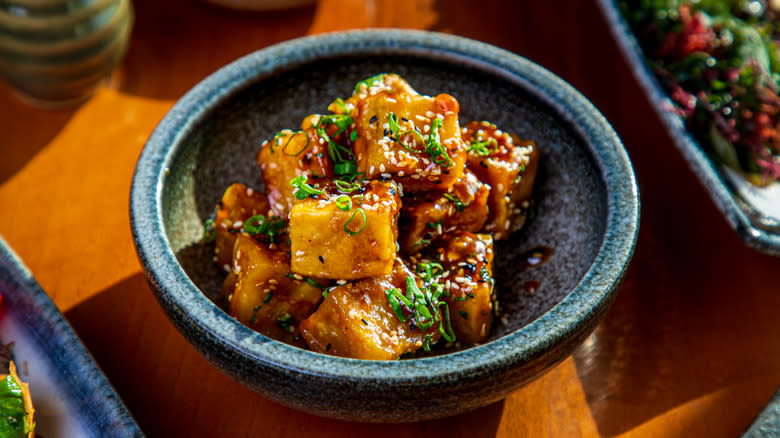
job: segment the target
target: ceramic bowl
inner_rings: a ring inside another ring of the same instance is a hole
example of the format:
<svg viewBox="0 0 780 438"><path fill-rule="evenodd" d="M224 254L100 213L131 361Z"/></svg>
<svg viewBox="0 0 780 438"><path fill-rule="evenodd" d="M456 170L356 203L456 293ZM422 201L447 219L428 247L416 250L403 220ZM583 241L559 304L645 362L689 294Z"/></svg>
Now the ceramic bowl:
<svg viewBox="0 0 780 438"><path fill-rule="evenodd" d="M612 302L633 251L638 227L639 204L635 177L624 147L609 124L581 94L546 70L521 57L489 45L459 37L418 31L366 30L303 38L272 46L235 61L205 79L177 102L151 135L139 159L132 185L130 212L136 248L151 288L173 324L211 363L245 385L278 402L314 414L356 421L387 422L415 421L452 415L500 400L564 359L589 335ZM423 94L450 93L460 101L461 120L490 120L523 138L535 139L542 155L535 191L536 217L522 230L497 246L495 268L497 289L506 317L496 324L488 343L438 356L386 362L356 360L323 355L275 341L244 327L214 304L223 277L211 259L211 248L200 244L203 222L212 212L225 187L237 180L253 187L263 186L255 160L260 143L284 127L297 126L305 115L323 111L334 98L350 94L355 82L380 72L398 72ZM523 253L539 246L553 251L549 261L533 269L524 265ZM528 283L541 285L534 293L528 293Z"/></svg>
<svg viewBox="0 0 780 438"><path fill-rule="evenodd" d="M671 110L674 105L650 66L646 61L643 52L626 19L622 16L616 0L598 0L597 3L609 26L611 32L617 43L635 78L645 93L666 129L674 144L709 195L725 219L747 246L769 254L780 255L780 183L772 183L767 187L758 187L746 181L744 177L727 166L715 161L707 154L702 146L688 131L682 118Z"/></svg>

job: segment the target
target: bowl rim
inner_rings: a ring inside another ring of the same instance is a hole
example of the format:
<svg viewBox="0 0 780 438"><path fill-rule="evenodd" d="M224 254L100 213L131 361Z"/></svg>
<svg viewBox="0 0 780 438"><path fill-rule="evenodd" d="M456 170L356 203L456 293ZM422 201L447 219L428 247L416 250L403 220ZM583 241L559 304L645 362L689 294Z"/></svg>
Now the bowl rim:
<svg viewBox="0 0 780 438"><path fill-rule="evenodd" d="M378 382L408 384L420 379L430 382L448 382L448 376L473 377L516 366L542 354L572 335L583 321L598 318L613 299L634 251L639 225L639 197L635 175L626 151L614 130L592 104L571 86L545 69L520 56L494 46L462 37L429 31L372 29L332 33L303 37L270 46L240 58L216 71L187 92L167 113L150 136L138 160L132 182L130 204L131 229L139 260L157 298L168 314L175 311L202 332L226 344L231 352L260 363L299 373L372 384ZM181 142L221 100L278 71L325 57L354 54L356 51L414 53L463 60L527 86L587 141L606 188L606 224L601 244L591 265L580 280L561 302L523 327L487 343L444 355L397 361L370 361L325 355L272 340L239 323L209 300L187 276L170 247L163 224L162 201L163 186L169 166L181 147ZM212 309L208 326L201 321L204 309Z"/></svg>

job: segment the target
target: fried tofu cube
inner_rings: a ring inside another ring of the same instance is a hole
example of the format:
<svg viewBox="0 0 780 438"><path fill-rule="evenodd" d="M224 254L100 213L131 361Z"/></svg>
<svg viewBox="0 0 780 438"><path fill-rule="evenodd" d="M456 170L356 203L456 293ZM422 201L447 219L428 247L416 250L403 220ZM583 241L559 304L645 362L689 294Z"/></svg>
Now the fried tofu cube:
<svg viewBox="0 0 780 438"><path fill-rule="evenodd" d="M301 130L296 131L288 130L282 130L271 139L263 143L256 159L261 170L266 192L273 212L277 216L286 218L295 200L290 182L294 178L300 175L307 175L310 181L315 182L328 180L333 177L333 165L330 161L327 149L327 143L321 140L316 128L320 115L313 115L304 119Z"/></svg>
<svg viewBox="0 0 780 438"><path fill-rule="evenodd" d="M346 109L354 108L359 101L382 92L387 92L391 94L406 94L418 96L419 94L408 82L397 74L387 73L381 73L362 80L356 84L352 95L345 102ZM338 108L336 107L329 107L330 110L336 112Z"/></svg>
<svg viewBox="0 0 780 438"><path fill-rule="evenodd" d="M401 92L384 90L358 101L355 105L354 116L357 138L354 145L358 168L368 179L391 178L402 183L406 192L426 190L446 190L461 177L466 160L465 145L462 140L458 122L459 104L454 97L443 93L433 97Z"/></svg>
<svg viewBox="0 0 780 438"><path fill-rule="evenodd" d="M476 174L480 180L490 185L491 189L488 201L489 215L484 231L492 233L495 239L504 239L523 226L531 203L531 196L539 162L539 152L534 142L529 140L521 140L516 136L498 129L495 124L484 122L469 122L464 128L463 138L467 145L468 155L468 168Z"/></svg>
<svg viewBox="0 0 780 438"><path fill-rule="evenodd" d="M216 228L215 249L216 263L227 272L230 268L236 233L240 232L245 221L251 217L260 214L267 215L269 208L269 202L266 196L262 193L247 187L240 183L234 183L226 189L217 207L215 223Z"/></svg>
<svg viewBox="0 0 780 438"><path fill-rule="evenodd" d="M494 292L493 267L493 240L489 234L476 234L457 230L442 237L437 248L438 258L445 272L438 281L449 284L449 297L444 299L448 303L452 327L458 342L465 344L481 343L487 340L493 320L496 297Z"/></svg>
<svg viewBox="0 0 780 438"><path fill-rule="evenodd" d="M405 199L399 224L399 243L404 254L411 254L422 250L445 231L456 228L472 232L478 232L483 228L488 216L488 209L487 202L491 187L481 182L472 172L466 169L463 175L446 193L436 192L431 192L408 195Z"/></svg>
<svg viewBox="0 0 780 438"><path fill-rule="evenodd" d="M240 322L261 333L278 340L303 347L305 343L300 336L299 323L309 317L315 310L322 299L322 290L302 280L290 279L290 258L285 252L269 250L266 246L243 234L236 236L231 274L226 278L224 290L228 298L228 312Z"/></svg>
<svg viewBox="0 0 780 438"><path fill-rule="evenodd" d="M406 276L415 277L399 259L392 276L368 278L337 287L329 292L327 296L314 314L300 324L302 334L310 349L317 352L339 356L370 360L391 360L421 348L428 337L430 342L435 342L439 337L437 326L431 327L425 332L414 326L412 320L402 321L395 313L387 298L387 291L394 288L404 290Z"/></svg>
<svg viewBox="0 0 780 438"><path fill-rule="evenodd" d="M396 185L391 182L371 181L362 189L360 194L343 194L325 191L315 199L310 196L295 203L290 214L290 239L292 259L292 271L301 275L323 278L347 280L391 274L396 256L397 220L401 202Z"/></svg>

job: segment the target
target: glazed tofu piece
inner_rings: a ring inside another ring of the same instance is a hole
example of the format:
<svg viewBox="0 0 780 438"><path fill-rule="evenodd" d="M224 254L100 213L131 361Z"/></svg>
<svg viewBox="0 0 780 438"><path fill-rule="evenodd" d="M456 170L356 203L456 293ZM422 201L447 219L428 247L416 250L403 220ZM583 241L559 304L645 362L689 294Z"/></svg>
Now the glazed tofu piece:
<svg viewBox="0 0 780 438"><path fill-rule="evenodd" d="M408 195L405 199L399 224L399 242L403 253L410 254L421 251L434 240L448 230L456 228L472 232L478 232L483 228L488 216L488 209L487 202L491 187L481 182L472 172L466 169L463 175L446 193L432 192Z"/></svg>
<svg viewBox="0 0 780 438"><path fill-rule="evenodd" d="M493 267L493 241L490 235L457 231L445 235L439 240L436 252L444 272L438 281L448 288L450 296L445 299L449 306L450 318L457 341L463 344L472 344L484 342L488 336L493 320L496 297L494 292Z"/></svg>
<svg viewBox="0 0 780 438"><path fill-rule="evenodd" d="M321 194L299 200L294 205L290 214L290 239L292 259L292 271L300 275L340 280L347 280L391 274L396 256L397 220L401 202L396 184L390 182L372 181L367 183L358 191L347 194L334 190L322 190Z"/></svg>
<svg viewBox="0 0 780 438"><path fill-rule="evenodd" d="M264 194L240 183L235 183L227 188L217 206L215 225L216 229L215 246L216 263L228 273L230 269L236 233L241 231L245 221L251 217L259 214L267 215L269 208L269 201Z"/></svg>
<svg viewBox="0 0 780 438"><path fill-rule="evenodd" d="M387 298L387 291L394 288L404 290L406 276L415 277L399 259L392 276L369 278L340 286L332 289L314 314L302 322L300 327L302 335L311 350L322 353L345 357L370 360L391 360L422 348L428 335L428 342L436 342L439 338L438 329L435 325L424 332L415 326L413 319L403 321L397 317Z"/></svg>
<svg viewBox="0 0 780 438"><path fill-rule="evenodd" d="M226 278L223 290L227 297L229 314L247 326L274 339L304 347L305 343L300 336L299 323L309 317L315 310L322 299L322 290L303 279L298 280L290 274L290 258L285 252L269 250L266 246L243 234L236 236L231 273Z"/></svg>
<svg viewBox="0 0 780 438"><path fill-rule="evenodd" d="M358 168L369 179L391 178L403 184L405 192L428 190L447 190L461 177L466 159L465 147L458 122L459 104L454 97L443 93L433 97L403 92L384 90L356 102L354 116L357 138L354 145Z"/></svg>
<svg viewBox="0 0 780 438"><path fill-rule="evenodd" d="M387 73L382 73L370 77L358 82L355 86L353 93L345 102L347 108L354 108L358 102L368 97L384 92L391 94L406 94L416 96L420 94L404 79L397 74Z"/></svg>
<svg viewBox="0 0 780 438"><path fill-rule="evenodd" d="M307 175L310 182L315 183L328 180L333 177L333 166L330 160L327 149L327 142L321 139L317 131L320 115L311 115L304 120L299 131L282 130L271 139L263 143L257 157L257 161L262 173L263 180L273 213L277 216L286 218L290 211L295 200L290 182L294 178L301 175Z"/></svg>
<svg viewBox="0 0 780 438"><path fill-rule="evenodd" d="M504 239L524 225L531 202L531 195L538 168L539 156L538 149L533 141L520 139L516 136L498 129L495 124L484 122L470 122L463 127L463 138L467 145L468 155L468 168L475 173L480 180L490 185L491 189L488 200L489 216L484 228L485 232L492 233L495 239Z"/></svg>

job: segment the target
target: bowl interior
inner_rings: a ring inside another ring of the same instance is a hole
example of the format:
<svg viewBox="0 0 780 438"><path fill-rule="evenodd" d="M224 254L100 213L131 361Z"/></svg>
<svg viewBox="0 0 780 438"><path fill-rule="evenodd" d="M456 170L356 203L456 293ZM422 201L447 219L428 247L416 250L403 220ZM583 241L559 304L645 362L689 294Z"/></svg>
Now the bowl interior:
<svg viewBox="0 0 780 438"><path fill-rule="evenodd" d="M337 97L347 98L357 81L380 72L397 72L422 94L448 93L459 100L461 124L471 120L490 120L503 129L536 142L541 152L540 168L535 187L535 217L520 231L496 246L495 269L503 318L496 322L491 339L497 339L522 327L551 309L570 292L592 264L604 238L607 216L607 190L599 163L594 158L593 147L559 107L520 77L499 74L482 64L450 56L399 50L395 53L355 53L351 55L335 55L301 63L262 76L230 95L219 105L197 120L192 129L187 131L175 150L163 187L162 206L165 234L184 271L203 293L213 301L217 298L224 275L212 261L212 247L200 244L203 223L212 213L225 188L233 182L241 182L257 189L262 189L262 178L255 159L261 143L283 128L297 129L304 117L312 113L327 113L327 105ZM535 267L527 266L526 253L535 248L548 248L553 252L547 262ZM533 283L540 285L536 291L528 292Z"/></svg>

